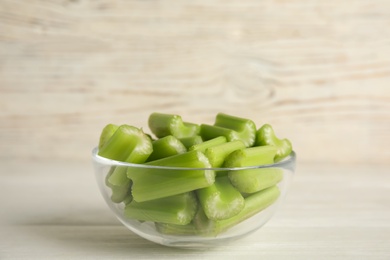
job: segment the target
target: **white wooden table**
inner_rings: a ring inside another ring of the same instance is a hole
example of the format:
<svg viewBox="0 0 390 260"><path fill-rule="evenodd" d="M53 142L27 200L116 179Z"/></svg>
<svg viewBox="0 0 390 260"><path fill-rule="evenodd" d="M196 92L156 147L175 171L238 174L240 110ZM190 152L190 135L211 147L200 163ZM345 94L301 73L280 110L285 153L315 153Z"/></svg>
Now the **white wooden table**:
<svg viewBox="0 0 390 260"><path fill-rule="evenodd" d="M42 162L31 162L27 163L2 161L0 185L0 259L238 259L390 259L390 173L387 165L338 165L304 164L298 165L292 188L283 207L272 220L256 233L232 244L207 250L188 250L164 247L147 241L137 236L120 224L110 212L98 191L90 163Z"/></svg>

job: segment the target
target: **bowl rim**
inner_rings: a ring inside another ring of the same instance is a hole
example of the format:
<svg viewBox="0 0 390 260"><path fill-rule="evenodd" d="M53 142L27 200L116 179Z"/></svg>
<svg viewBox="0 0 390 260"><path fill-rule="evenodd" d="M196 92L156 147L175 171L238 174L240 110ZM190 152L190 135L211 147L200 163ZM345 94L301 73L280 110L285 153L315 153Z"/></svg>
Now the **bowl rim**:
<svg viewBox="0 0 390 260"><path fill-rule="evenodd" d="M244 170L262 168L281 167L285 167L292 163L295 164L296 159L296 155L295 151L292 151L289 156L288 156L281 161L272 164L258 165L254 166L236 167L232 168L212 167L199 168L185 167L160 166L143 164L139 164L124 162L119 161L106 158L98 155L98 147L95 147L92 151L92 158L94 162L101 164L112 166L123 166L137 168L147 168L171 170L204 170L223 171L227 171Z"/></svg>

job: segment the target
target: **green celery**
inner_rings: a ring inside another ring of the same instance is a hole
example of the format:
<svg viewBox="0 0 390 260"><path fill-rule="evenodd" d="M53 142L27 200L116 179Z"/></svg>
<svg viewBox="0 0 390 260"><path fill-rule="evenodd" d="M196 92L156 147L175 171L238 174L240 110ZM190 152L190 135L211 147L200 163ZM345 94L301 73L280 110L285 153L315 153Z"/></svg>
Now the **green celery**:
<svg viewBox="0 0 390 260"><path fill-rule="evenodd" d="M215 236L226 231L236 225L242 222L260 212L268 207L274 203L278 199L280 195L280 191L277 186L273 186L258 192L252 194L245 198L245 205L243 209L236 215L230 218L223 220L211 220L207 218L204 212L198 210L195 216L193 221L194 225L202 235L211 236Z"/></svg>
<svg viewBox="0 0 390 260"><path fill-rule="evenodd" d="M151 140L142 130L132 126L126 125L121 125L108 141L103 145L98 154L103 157L110 159L115 160L133 163L141 163L145 162L153 150Z"/></svg>
<svg viewBox="0 0 390 260"><path fill-rule="evenodd" d="M241 193L254 193L267 188L275 185L281 181L283 177L283 169L279 168L258 168L254 169L237 170L229 171L228 176L233 186L237 188Z"/></svg>
<svg viewBox="0 0 390 260"><path fill-rule="evenodd" d="M152 142L153 147L153 151L149 157L148 157L147 161L152 161L171 156L183 153L187 151L186 147L181 143L178 139L171 135L170 135L159 139Z"/></svg>
<svg viewBox="0 0 390 260"><path fill-rule="evenodd" d="M273 186L253 194L245 198L245 204L244 208L240 213L233 217L228 219L224 220L217 221L216 225L216 229L218 233L225 231L234 226L249 218L263 210L272 204L278 199L280 195L280 191L277 186Z"/></svg>
<svg viewBox="0 0 390 260"><path fill-rule="evenodd" d="M227 141L226 137L222 136L217 137L212 139L210 139L199 144L196 144L190 147L189 150L189 151L196 150L203 152L205 152L206 149L214 146L222 144L227 142Z"/></svg>
<svg viewBox="0 0 390 260"><path fill-rule="evenodd" d="M126 205L124 212L125 217L132 219L135 219L143 221L148 221L181 225L185 225L189 224L192 220L196 212L198 207L196 197L193 192L188 192L168 197L142 202L133 201Z"/></svg>
<svg viewBox="0 0 390 260"><path fill-rule="evenodd" d="M98 148L101 149L105 143L109 140L118 128L119 126L112 124L107 124L103 129L100 136Z"/></svg>
<svg viewBox="0 0 390 260"><path fill-rule="evenodd" d="M197 235L198 233L198 231L196 227L191 223L184 225L172 224L164 223L160 223L156 222L155 224L156 228L157 231L163 234L168 235Z"/></svg>
<svg viewBox="0 0 390 260"><path fill-rule="evenodd" d="M157 166L178 167L178 169L167 169L148 167L132 167L128 169L127 174L128 178L132 180L132 194L135 201L139 202L151 200L170 196L206 187L214 183L215 179L215 172L209 169L205 169L211 167L206 156L202 153L198 151L192 151L184 153L146 163L147 166ZM202 169L188 169L189 168L204 168ZM179 169L183 167L187 169Z"/></svg>
<svg viewBox="0 0 390 260"><path fill-rule="evenodd" d="M231 153L236 150L245 148L245 146L242 141L237 140L235 141L227 142L222 144L207 148L204 153L209 160L211 166L215 168L222 167L226 157Z"/></svg>
<svg viewBox="0 0 390 260"><path fill-rule="evenodd" d="M276 163L277 162L282 160L289 155L292 151L292 146L291 142L287 139L281 139L277 138L273 129L271 125L267 124L264 124L256 133L256 141L255 145L257 146L270 145L277 147L277 151L274 159Z"/></svg>
<svg viewBox="0 0 390 260"><path fill-rule="evenodd" d="M227 177L218 177L215 181L211 186L205 188L199 189L196 192L198 199L206 215L209 219L216 220L221 220L226 219L238 214L242 210L244 206L244 199L238 190L232 185Z"/></svg>
<svg viewBox="0 0 390 260"><path fill-rule="evenodd" d="M177 115L170 114L156 113L152 113L149 117L148 123L151 130L158 138L161 138L169 135L173 135L177 138L182 138L194 136L199 134L200 130L199 125L187 122L183 122L181 116Z"/></svg>
<svg viewBox="0 0 390 260"><path fill-rule="evenodd" d="M242 149L237 150L228 155L225 161L223 166L227 168L243 167L250 166L256 166L270 164L274 163L274 157L276 153L277 148L273 146L256 146L258 147L253 147Z"/></svg>
<svg viewBox="0 0 390 260"><path fill-rule="evenodd" d="M251 120L221 113L217 114L215 122L213 126L205 124L201 124L201 135L207 140L221 135L226 137L228 141L240 140L244 143L246 147L251 147L255 143L256 133L256 127L255 123Z"/></svg>
<svg viewBox="0 0 390 260"><path fill-rule="evenodd" d="M203 141L202 137L199 135L195 135L195 136L180 138L179 139L186 148L189 149L191 146L202 143Z"/></svg>
<svg viewBox="0 0 390 260"><path fill-rule="evenodd" d="M110 182L110 179L116 168L117 167L112 167L106 177L105 182L106 186L108 186L111 190L111 195L110 199L115 203L119 203L126 200L130 195L131 197L131 183L129 179L126 179L129 181L123 183L119 185L115 185Z"/></svg>
<svg viewBox="0 0 390 260"><path fill-rule="evenodd" d="M123 166L116 166L113 171L109 178L108 177L108 182L113 185L117 186L121 186L129 183L130 181L131 180L127 178L127 167Z"/></svg>

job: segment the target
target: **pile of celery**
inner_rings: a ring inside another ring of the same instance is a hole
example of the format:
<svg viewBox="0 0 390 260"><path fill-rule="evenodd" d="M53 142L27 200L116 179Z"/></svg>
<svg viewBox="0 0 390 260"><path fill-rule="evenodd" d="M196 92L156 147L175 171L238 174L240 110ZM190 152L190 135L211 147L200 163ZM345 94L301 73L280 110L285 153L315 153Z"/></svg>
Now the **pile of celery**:
<svg viewBox="0 0 390 260"><path fill-rule="evenodd" d="M249 166L269 165L284 159L292 152L292 146L289 140L277 138L271 126L266 124L257 130L255 123L251 120L221 113L217 114L214 125L183 122L181 116L159 113L150 114L148 123L151 131L158 139L154 139L149 135L144 133L142 129L127 125L120 126L109 124L102 131L99 143L99 156L118 161L140 164L140 167L115 166L111 168L106 178L106 184L111 190L111 200L115 203L125 203L124 215L130 219L155 222L158 231L165 234L196 235L216 235L256 214L275 202L280 194L277 184L284 178L282 169L275 167L236 169ZM162 167L175 167L170 169Z"/></svg>

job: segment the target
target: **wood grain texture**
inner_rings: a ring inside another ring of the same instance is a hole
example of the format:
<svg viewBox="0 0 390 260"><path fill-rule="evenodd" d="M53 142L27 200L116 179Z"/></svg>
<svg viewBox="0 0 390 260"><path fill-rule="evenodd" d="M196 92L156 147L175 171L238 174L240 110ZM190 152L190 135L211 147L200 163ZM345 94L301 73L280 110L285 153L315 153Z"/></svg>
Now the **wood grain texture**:
<svg viewBox="0 0 390 260"><path fill-rule="evenodd" d="M33 161L26 164L15 162L4 162L1 167L4 174L0 182L0 259L40 260L49 259L220 259L292 259L307 260L318 259L322 260L333 259L352 260L359 259L386 260L390 258L390 249L388 245L390 238L390 177L387 165L372 165L299 164L294 180L285 202L277 213L268 223L255 233L236 242L207 250L182 250L160 246L139 237L120 224L111 213L99 192L89 163L80 162L62 163L49 162L43 163Z"/></svg>
<svg viewBox="0 0 390 260"><path fill-rule="evenodd" d="M88 160L90 151L96 144L100 130L107 123L126 123L146 128L147 116L154 111L181 114L187 121L212 123L217 111L253 118L259 126L267 122L273 124L278 134L292 140L301 161L388 163L390 156L390 32L390 2L386 0L309 1L299 0L191 1L138 1L36 0L24 1L0 0L0 160L24 158L42 159Z"/></svg>

